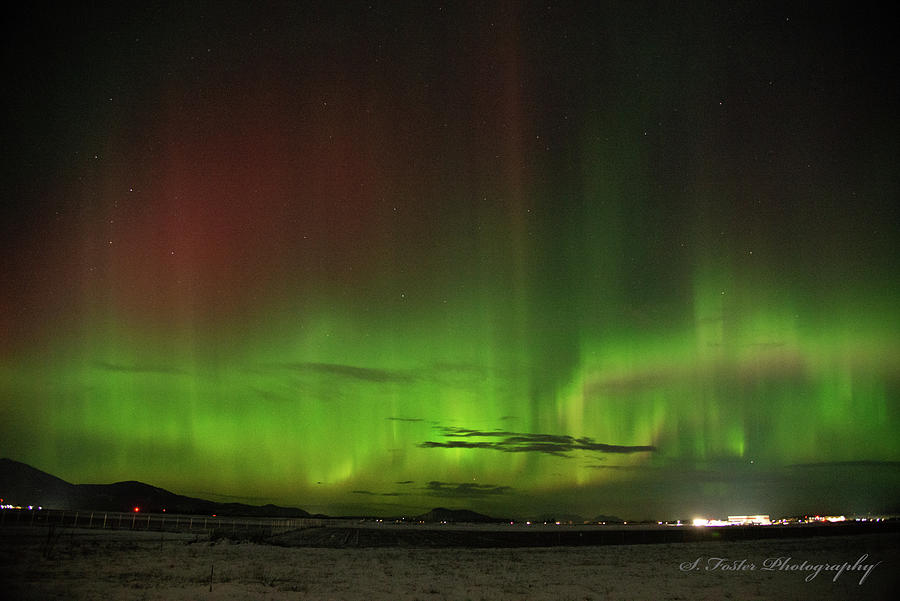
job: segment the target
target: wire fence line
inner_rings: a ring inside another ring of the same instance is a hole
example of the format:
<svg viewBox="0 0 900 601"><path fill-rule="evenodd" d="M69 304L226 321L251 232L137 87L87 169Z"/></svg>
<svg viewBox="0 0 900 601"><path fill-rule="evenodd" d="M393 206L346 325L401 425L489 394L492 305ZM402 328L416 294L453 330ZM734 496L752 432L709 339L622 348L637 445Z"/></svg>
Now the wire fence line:
<svg viewBox="0 0 900 601"><path fill-rule="evenodd" d="M39 510L11 509L1 509L0 514L0 528L7 526L52 526L76 528L181 532L216 533L239 535L274 535L294 530L326 526L330 520L315 518L267 518L132 512L117 512L43 509Z"/></svg>

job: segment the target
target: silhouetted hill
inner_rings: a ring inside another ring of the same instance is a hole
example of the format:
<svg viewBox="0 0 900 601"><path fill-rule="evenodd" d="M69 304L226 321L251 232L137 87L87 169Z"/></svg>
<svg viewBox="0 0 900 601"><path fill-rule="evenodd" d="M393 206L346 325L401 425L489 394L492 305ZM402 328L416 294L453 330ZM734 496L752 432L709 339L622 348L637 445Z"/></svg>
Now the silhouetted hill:
<svg viewBox="0 0 900 601"><path fill-rule="evenodd" d="M436 508L420 516L416 516L415 520L429 522L460 522L471 523L494 522L503 521L498 519L469 510L453 510L445 508Z"/></svg>
<svg viewBox="0 0 900 601"><path fill-rule="evenodd" d="M592 521L594 523L605 523L609 524L622 523L625 521L623 519L617 516L607 515L602 515L602 514L593 518Z"/></svg>
<svg viewBox="0 0 900 601"><path fill-rule="evenodd" d="M235 516L283 517L309 517L309 513L301 509L280 507L275 505L255 506L238 503L220 503L176 494L161 488L135 481L128 481L109 484L72 484L23 463L4 458L0 462L0 496L5 502L25 506L29 505L60 509L106 511L132 511L136 506L145 512L160 512L192 514L213 514Z"/></svg>
<svg viewBox="0 0 900 601"><path fill-rule="evenodd" d="M29 505L66 508L77 503L75 486L61 479L36 469L26 464L2 457L0 461L0 498L4 498L4 503L10 503L22 505Z"/></svg>

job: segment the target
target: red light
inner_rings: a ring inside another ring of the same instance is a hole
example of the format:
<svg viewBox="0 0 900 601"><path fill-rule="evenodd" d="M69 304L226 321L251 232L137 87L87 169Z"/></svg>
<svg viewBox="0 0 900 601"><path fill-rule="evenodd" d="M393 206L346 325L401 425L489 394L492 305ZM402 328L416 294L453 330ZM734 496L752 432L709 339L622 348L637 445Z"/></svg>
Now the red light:
<svg viewBox="0 0 900 601"><path fill-rule="evenodd" d="M136 513L140 511L140 508L138 507L134 507L133 511Z"/></svg>

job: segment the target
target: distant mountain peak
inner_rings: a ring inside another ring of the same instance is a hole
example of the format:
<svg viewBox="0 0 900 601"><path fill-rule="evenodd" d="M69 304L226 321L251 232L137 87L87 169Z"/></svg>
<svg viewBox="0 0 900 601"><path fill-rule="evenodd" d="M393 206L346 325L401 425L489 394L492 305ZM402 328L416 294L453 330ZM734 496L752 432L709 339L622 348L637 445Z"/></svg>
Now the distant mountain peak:
<svg viewBox="0 0 900 601"><path fill-rule="evenodd" d="M503 521L495 518L466 509L450 509L438 507L424 514L415 517L415 520L429 522L466 522L471 523Z"/></svg>
<svg viewBox="0 0 900 601"><path fill-rule="evenodd" d="M280 507L270 504L262 507L235 503L221 503L179 495L158 487L138 481L131 480L107 484L73 484L21 462L4 458L0 460L0 498L21 506L31 505L59 509L110 511L130 511L137 506L147 512L159 512L164 510L171 513L232 515L268 517L308 517L309 513L301 509Z"/></svg>

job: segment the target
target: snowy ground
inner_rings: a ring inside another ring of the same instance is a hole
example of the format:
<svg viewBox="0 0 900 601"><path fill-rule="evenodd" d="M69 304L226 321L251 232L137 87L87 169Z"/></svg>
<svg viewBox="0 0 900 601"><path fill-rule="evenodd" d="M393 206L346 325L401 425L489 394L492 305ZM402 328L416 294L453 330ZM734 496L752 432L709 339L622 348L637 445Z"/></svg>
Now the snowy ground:
<svg viewBox="0 0 900 601"><path fill-rule="evenodd" d="M799 539L584 547L520 548L511 549L291 548L173 533L65 529L49 537L47 528L0 529L0 597L16 600L269 600L554 600L751 600L893 599L900 580L900 533ZM766 562L781 557L784 565L795 569L764 570ZM877 564L867 574L853 564ZM825 566L817 575L802 565ZM830 569L849 563L842 574ZM744 570L725 570L742 563Z"/></svg>

